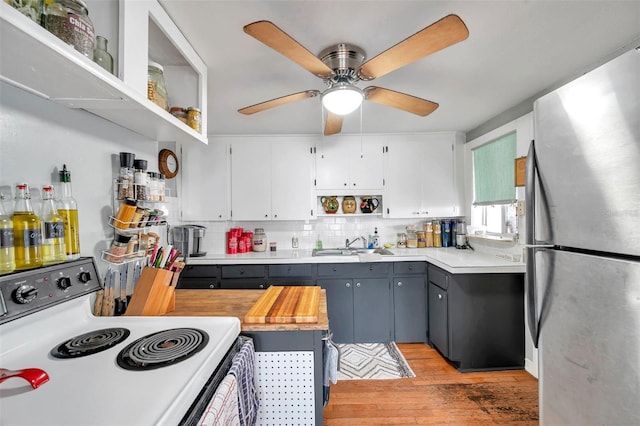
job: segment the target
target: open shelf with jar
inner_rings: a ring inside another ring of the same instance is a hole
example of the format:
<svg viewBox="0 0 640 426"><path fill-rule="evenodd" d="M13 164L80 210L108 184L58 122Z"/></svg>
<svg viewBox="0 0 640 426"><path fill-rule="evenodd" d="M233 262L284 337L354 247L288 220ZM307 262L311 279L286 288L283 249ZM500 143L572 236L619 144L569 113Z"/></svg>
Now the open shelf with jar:
<svg viewBox="0 0 640 426"><path fill-rule="evenodd" d="M140 1L100 2L88 1L88 9L114 8L109 13L89 15L98 20L100 15L121 17L106 23L95 30L120 36L120 43L111 43L112 48L123 47L117 54L120 79L4 1L0 3L0 35L3 59L0 63L0 80L69 108L83 109L123 127L157 141L174 141L182 143L207 143L206 97L207 85L207 67L161 6L156 0ZM197 108L201 111L200 132L191 127L148 99L148 60L170 63L164 70L169 89L180 82L179 90L174 91L177 104Z"/></svg>
<svg viewBox="0 0 640 426"><path fill-rule="evenodd" d="M382 204L382 195L345 195L339 196L335 195L322 195L317 197L317 205L318 217L357 217L382 216L383 209Z"/></svg>

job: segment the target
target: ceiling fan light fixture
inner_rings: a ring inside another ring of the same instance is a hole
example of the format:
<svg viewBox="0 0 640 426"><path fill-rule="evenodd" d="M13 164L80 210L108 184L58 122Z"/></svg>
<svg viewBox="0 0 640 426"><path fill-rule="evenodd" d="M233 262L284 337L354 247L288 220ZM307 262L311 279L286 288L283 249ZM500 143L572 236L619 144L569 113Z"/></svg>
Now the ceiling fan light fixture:
<svg viewBox="0 0 640 426"><path fill-rule="evenodd" d="M364 95L362 90L355 86L349 85L338 85L327 90L323 93L322 100L323 106L332 113L339 115L346 115L356 110L361 105L364 98Z"/></svg>

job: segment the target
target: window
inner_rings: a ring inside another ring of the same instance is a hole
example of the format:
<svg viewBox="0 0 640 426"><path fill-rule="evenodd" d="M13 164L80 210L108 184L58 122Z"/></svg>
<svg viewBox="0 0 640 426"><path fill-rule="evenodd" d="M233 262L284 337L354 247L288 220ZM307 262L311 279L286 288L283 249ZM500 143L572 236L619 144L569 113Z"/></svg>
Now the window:
<svg viewBox="0 0 640 426"><path fill-rule="evenodd" d="M514 161L516 157L516 133L513 132L492 141L473 150L473 177L474 199L472 210L471 224L475 227L484 230L490 235L513 234L517 232L516 215L516 191L514 183Z"/></svg>

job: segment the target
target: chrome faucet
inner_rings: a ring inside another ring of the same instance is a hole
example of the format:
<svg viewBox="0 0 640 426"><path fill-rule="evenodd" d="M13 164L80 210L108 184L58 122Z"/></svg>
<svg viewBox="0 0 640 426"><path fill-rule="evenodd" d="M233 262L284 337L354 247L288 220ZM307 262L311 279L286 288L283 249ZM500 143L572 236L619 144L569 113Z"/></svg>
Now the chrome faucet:
<svg viewBox="0 0 640 426"><path fill-rule="evenodd" d="M346 248L350 248L350 246L359 240L362 240L363 248L366 248L366 240L364 236L360 236L351 241L347 238L345 242L345 244Z"/></svg>

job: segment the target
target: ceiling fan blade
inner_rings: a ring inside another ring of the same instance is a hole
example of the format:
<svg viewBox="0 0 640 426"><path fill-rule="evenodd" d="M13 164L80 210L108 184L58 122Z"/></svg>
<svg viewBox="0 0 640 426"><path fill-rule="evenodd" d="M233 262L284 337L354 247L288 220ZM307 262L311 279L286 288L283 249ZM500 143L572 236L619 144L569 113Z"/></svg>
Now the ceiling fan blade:
<svg viewBox="0 0 640 426"><path fill-rule="evenodd" d="M270 21L258 21L247 25L243 27L244 32L270 47L296 63L313 74L322 78L332 75L332 70L308 50Z"/></svg>
<svg viewBox="0 0 640 426"><path fill-rule="evenodd" d="M329 136L327 135L332 135L340 133L342 129L343 116L329 112L327 112L326 120L325 124L324 135Z"/></svg>
<svg viewBox="0 0 640 426"><path fill-rule="evenodd" d="M301 100L317 96L320 92L316 90L309 90L284 96L266 101L250 106L239 109L238 112L247 115L253 114L259 112L276 107L292 102Z"/></svg>
<svg viewBox="0 0 640 426"><path fill-rule="evenodd" d="M468 38L469 32L463 21L456 14L447 16L400 42L366 62L360 68L358 73L364 81L377 78L438 51Z"/></svg>
<svg viewBox="0 0 640 426"><path fill-rule="evenodd" d="M439 104L434 102L392 90L374 86L370 86L364 89L366 99L377 103L383 105L403 110L407 112L422 116L428 115L437 109Z"/></svg>

